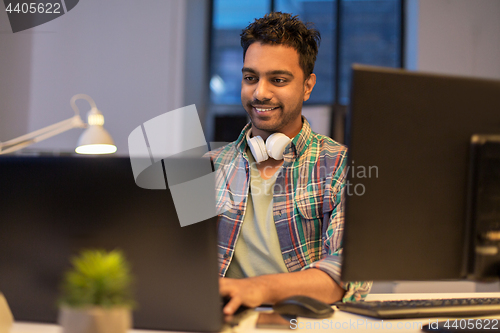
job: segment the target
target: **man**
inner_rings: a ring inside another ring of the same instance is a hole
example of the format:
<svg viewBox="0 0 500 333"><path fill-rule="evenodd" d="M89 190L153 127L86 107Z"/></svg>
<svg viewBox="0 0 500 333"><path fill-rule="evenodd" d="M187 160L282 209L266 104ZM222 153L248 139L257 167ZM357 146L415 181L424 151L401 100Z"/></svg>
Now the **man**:
<svg viewBox="0 0 500 333"><path fill-rule="evenodd" d="M221 212L218 225L219 241L220 295L231 298L223 310L226 315L234 313L240 305L254 307L264 303L271 304L293 295L306 295L330 303L343 299L360 300L369 292L371 284L363 282L340 282L343 221L343 205L345 180L346 148L327 137L312 132L306 119L301 114L303 101L308 100L316 82L316 77L313 72L320 36L316 30L309 28L296 17L278 12L269 14L249 25L241 35L244 57L241 94L242 103L251 120L236 141L214 152L212 157L217 171L217 205ZM281 133L288 137L283 152L283 159L271 157L261 162L249 148L250 138L260 137L269 145L268 139L273 133Z"/></svg>

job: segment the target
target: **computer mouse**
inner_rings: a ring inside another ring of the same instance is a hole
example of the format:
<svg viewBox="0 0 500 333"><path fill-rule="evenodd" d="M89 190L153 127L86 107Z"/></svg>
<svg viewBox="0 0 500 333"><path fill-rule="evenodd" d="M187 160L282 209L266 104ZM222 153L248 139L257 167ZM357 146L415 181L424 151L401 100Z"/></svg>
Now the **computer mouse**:
<svg viewBox="0 0 500 333"><path fill-rule="evenodd" d="M318 319L330 317L334 312L333 308L329 305L325 303L310 297L301 295L296 295L282 300L274 304L273 308L274 312L278 313L285 316L296 316L310 318L314 318Z"/></svg>

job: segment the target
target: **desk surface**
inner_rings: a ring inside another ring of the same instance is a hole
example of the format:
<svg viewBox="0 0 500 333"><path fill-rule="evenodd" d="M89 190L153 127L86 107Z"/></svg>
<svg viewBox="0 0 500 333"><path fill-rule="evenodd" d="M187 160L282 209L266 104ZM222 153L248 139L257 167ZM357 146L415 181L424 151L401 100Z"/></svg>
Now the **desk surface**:
<svg viewBox="0 0 500 333"><path fill-rule="evenodd" d="M340 311L337 310L330 319L316 320L301 318L291 326L295 330L305 331L310 333L331 331L352 332L378 332L382 331L405 332L421 332L421 325L428 324L430 320L426 318L403 319L387 320L380 320L368 317ZM500 297L500 293L435 293L431 294L370 294L366 300L386 300L409 299L461 298L486 297ZM61 333L62 331L58 325L25 323L16 322L9 333ZM244 332L267 333L276 333L278 330L272 330L256 329L255 324L258 315L258 311L248 314L239 326L235 327L232 331L228 328L223 332ZM131 330L130 333L160 333L163 331L139 330ZM446 318L433 319L432 322L440 321L445 321ZM496 316L488 316L488 318L496 318L500 319L500 315Z"/></svg>

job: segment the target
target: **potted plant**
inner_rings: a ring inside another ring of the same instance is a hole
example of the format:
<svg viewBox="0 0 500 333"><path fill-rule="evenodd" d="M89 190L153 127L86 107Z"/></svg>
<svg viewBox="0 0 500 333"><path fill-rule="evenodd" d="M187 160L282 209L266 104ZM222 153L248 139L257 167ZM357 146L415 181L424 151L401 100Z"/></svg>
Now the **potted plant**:
<svg viewBox="0 0 500 333"><path fill-rule="evenodd" d="M76 257L72 259L72 269L65 274L62 286L62 296L60 300L59 323L62 327L64 333L125 333L132 326L131 311L133 304L131 289L131 277L129 265L120 251L116 250L109 252L101 250L84 250Z"/></svg>

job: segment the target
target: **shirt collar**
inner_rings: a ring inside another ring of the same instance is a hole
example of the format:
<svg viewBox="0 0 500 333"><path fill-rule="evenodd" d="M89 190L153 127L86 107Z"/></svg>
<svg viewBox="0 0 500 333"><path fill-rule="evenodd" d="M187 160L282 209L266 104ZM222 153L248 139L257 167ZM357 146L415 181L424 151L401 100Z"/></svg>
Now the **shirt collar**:
<svg viewBox="0 0 500 333"><path fill-rule="evenodd" d="M308 146L312 138L312 131L309 123L306 118L302 116L303 125L301 130L292 140L291 144L285 148L284 155L286 156L290 154L296 155L294 157L300 156L304 152ZM235 145L239 152L243 154L247 147L247 142L246 138L247 132L251 131L251 122L249 122L243 129L235 143Z"/></svg>

